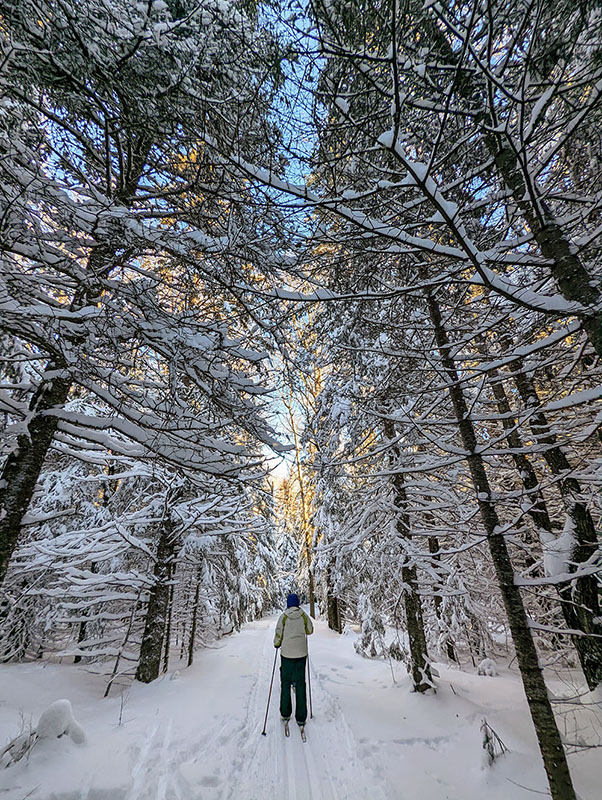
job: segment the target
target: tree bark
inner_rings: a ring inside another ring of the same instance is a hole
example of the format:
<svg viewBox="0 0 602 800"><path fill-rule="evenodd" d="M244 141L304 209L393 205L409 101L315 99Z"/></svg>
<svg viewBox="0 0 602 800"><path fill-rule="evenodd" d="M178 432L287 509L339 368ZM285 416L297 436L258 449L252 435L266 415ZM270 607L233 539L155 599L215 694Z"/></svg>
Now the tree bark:
<svg viewBox="0 0 602 800"><path fill-rule="evenodd" d="M202 562L199 563L196 575L196 580L193 605L192 610L192 615L190 633L188 644L188 657L187 666L191 666L193 662L195 642L197 627L201 580L202 574Z"/></svg>
<svg viewBox="0 0 602 800"><path fill-rule="evenodd" d="M598 306L601 295L593 280L572 247L568 238L543 198L539 197L537 201L538 209L529 201L530 196L523 175L521 162L518 155L509 143L505 144L500 134L486 133L485 141L506 186L511 192L514 201L520 209L543 255L549 262L551 272L564 298L570 301L576 301L585 306ZM602 356L602 318L599 312L592 312L581 317L583 327L597 355Z"/></svg>
<svg viewBox="0 0 602 800"><path fill-rule="evenodd" d="M404 603L410 650L412 680L416 692L424 692L433 687L432 678L424 628L421 599L417 587L417 570L415 565L409 563L409 557L405 554L401 568L401 575L404 588ZM408 500L402 473L395 470L392 476L396 514L396 531L406 540L411 540L411 529L408 508ZM385 435L390 442L395 442L396 436L394 423L390 419L386 419L383 426ZM401 463L401 455L398 445L394 443L390 445L396 467Z"/></svg>
<svg viewBox="0 0 602 800"><path fill-rule="evenodd" d="M175 571L173 558L168 562L167 569L167 578L169 583L168 598L168 603L166 617L166 623L164 637L164 652L162 672L167 673L169 666L170 649L171 639L172 616L173 612L174 587L173 580Z"/></svg>
<svg viewBox="0 0 602 800"><path fill-rule="evenodd" d="M557 486L562 497L567 515L571 521L575 539L575 546L568 564L568 572L574 572L579 565L587 562L597 553L599 546L595 525L581 493L581 486L575 477L570 463L551 428L543 411L535 385L521 362L513 375L515 383L529 416L529 422L532 433L552 474L558 477ZM601 612L598 582L595 575L589 575L558 586L564 616L569 629L582 631L583 635L572 636L588 687L593 691L602 681L602 625L599 621Z"/></svg>
<svg viewBox="0 0 602 800"><path fill-rule="evenodd" d="M10 453L6 460L0 476L0 512L3 516L0 520L0 586L4 581L10 560L19 540L23 518L29 506L48 450L56 432L59 421L58 417L47 412L53 409L64 406L71 386L71 379L67 372L58 363L50 363L42 376L40 384L29 405L29 419L26 432L18 436L16 449Z"/></svg>
<svg viewBox="0 0 602 800"><path fill-rule="evenodd" d="M553 713L519 588L515 585L513 569L488 480L483 460L477 449L477 437L451 351L449 339L443 323L440 308L432 293L427 291L426 298L440 359L448 381L448 388L476 494L480 514L487 536L487 540L512 635L521 676L553 800L577 800L559 731Z"/></svg>
<svg viewBox="0 0 602 800"><path fill-rule="evenodd" d="M161 526L153 575L154 580L148 599L144 630L140 648L139 662L136 673L136 679L147 684L159 677L161 666L161 659L164 643L168 612L170 588L169 578L170 572L170 565L174 555L175 547L174 531L175 523L169 518L169 510L166 509L165 518Z"/></svg>
<svg viewBox="0 0 602 800"><path fill-rule="evenodd" d="M326 598L328 627L332 630L338 633L342 633L342 621L340 609L340 604L338 598L332 594L328 593Z"/></svg>
<svg viewBox="0 0 602 800"><path fill-rule="evenodd" d="M503 427L508 431L507 442L513 450L511 455L527 494L535 500L528 510L536 526L541 543L545 543L545 537L541 535L542 531L548 534L553 534L553 527L544 498L538 488L538 480L534 469L529 459L524 453L515 451L523 449L523 444L516 427L516 418L513 417L501 376L496 372L493 376L492 387L499 411L503 415L502 420ZM583 631L583 635L571 635L581 667L590 689L594 689L600 681L600 665L602 661L602 640L586 635L596 629L596 623L591 619L584 629L583 624L583 613L578 613L570 584L556 587L563 617L568 629ZM586 594L596 589L596 578L592 576L575 580L576 585L581 581L593 583L593 587L585 587Z"/></svg>
<svg viewBox="0 0 602 800"><path fill-rule="evenodd" d="M307 547L308 553L307 552L308 566L308 583L309 605L309 610L311 618L315 618L316 615L315 610L315 582L313 573L311 570L311 558L309 546Z"/></svg>
<svg viewBox="0 0 602 800"><path fill-rule="evenodd" d="M433 561L440 561L439 549L440 550L438 538L435 536L429 536L428 539L429 551L433 557ZM440 594L434 594L434 600L435 614L439 620L442 620L442 598ZM448 658L457 663L457 658L455 652L454 645L451 639L447 638L446 643L446 649Z"/></svg>
<svg viewBox="0 0 602 800"><path fill-rule="evenodd" d="M516 418L512 416L512 410L503 384L503 380L496 370L492 370L489 374L491 387L501 419L502 426L506 432L506 441L511 451L510 454L517 470L530 503L527 512L532 519L537 529L552 533L553 527L544 498L539 487L539 481L534 468L526 454L522 452L524 448L516 426Z"/></svg>
<svg viewBox="0 0 602 800"><path fill-rule="evenodd" d="M342 617L339 599L334 593L332 588L331 571L329 567L326 572L326 602L327 624L330 629L339 633L342 633Z"/></svg>

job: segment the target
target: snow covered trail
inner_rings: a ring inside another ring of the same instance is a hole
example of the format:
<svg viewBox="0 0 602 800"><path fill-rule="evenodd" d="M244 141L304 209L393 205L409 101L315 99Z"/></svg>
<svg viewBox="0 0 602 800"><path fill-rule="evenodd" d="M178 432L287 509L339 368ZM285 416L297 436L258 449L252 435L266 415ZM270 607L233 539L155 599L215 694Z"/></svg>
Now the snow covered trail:
<svg viewBox="0 0 602 800"><path fill-rule="evenodd" d="M353 800L364 797L385 800L393 796L380 789L371 767L359 754L359 748L347 726L341 711L316 674L312 674L312 690L315 715L306 725L307 742L303 743L296 725L291 721L291 737L285 738L279 712L279 658L278 656L265 738L261 735L275 651L272 644L275 616L246 626L244 633L228 643L228 658L243 665L252 677L246 698L241 704L242 718L237 729L229 738L228 747L233 750L230 779L220 783L216 781L210 793L206 784L202 797L208 800L234 800L241 797L250 800ZM218 749L224 750L224 735L205 745L204 756L182 766L191 786L198 782L194 777L195 764L203 760L220 762ZM224 725L231 729L231 725L224 720Z"/></svg>
<svg viewBox="0 0 602 800"><path fill-rule="evenodd" d="M83 748L63 739L52 742L50 747L35 749L28 760L0 773L0 797L7 800L20 800L25 796L47 800L257 800L357 800L368 797L378 800L391 800L402 796L390 792L376 775L351 732L336 699L325 686L320 671L311 671L314 715L307 725L307 742L303 744L296 725L291 723L291 737L285 738L279 712L279 657L276 667L266 737L261 735L274 656L272 641L276 616L246 625L241 632L223 640L218 646L198 652L195 665L147 686L136 684L121 697L102 700L102 679L70 665L1 665L0 683L11 686L11 709L0 705L0 746L18 732L23 715L31 716L34 724L42 709L58 697L69 697L88 735L88 744ZM319 653L320 638L327 636L325 625L318 623L316 634L309 640Z"/></svg>
<svg viewBox="0 0 602 800"><path fill-rule="evenodd" d="M102 700L106 680L80 666L36 663L0 665L0 749L20 731L36 723L42 711L58 698L68 698L87 735L87 745L77 745L66 736L37 744L28 759L0 772L0 800L201 800L483 800L525 800L546 791L546 782L517 672L502 667L498 677L477 676L471 666L463 670L440 665L437 695L423 696L412 693L404 666L361 658L353 649L356 633L334 634L319 620L309 641L314 718L307 721L307 743L303 743L294 722L286 739L279 716L279 675L276 669L266 736L261 735L274 656L272 641L276 616L253 622L214 647L198 651L194 665L148 685L134 684L122 694ZM581 800L599 800L602 771L598 750L575 754L569 759ZM483 768L480 725L484 715L509 748L509 754L492 768ZM579 736L592 743L602 743L602 696L592 697L579 713ZM557 682L551 686L556 694L573 691L575 687ZM572 740L575 735L567 728L565 735Z"/></svg>

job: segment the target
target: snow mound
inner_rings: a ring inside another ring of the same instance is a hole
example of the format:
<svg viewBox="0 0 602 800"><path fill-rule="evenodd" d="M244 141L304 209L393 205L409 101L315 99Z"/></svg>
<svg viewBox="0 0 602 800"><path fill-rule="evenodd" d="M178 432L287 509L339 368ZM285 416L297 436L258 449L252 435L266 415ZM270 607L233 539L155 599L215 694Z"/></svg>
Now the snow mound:
<svg viewBox="0 0 602 800"><path fill-rule="evenodd" d="M84 729L74 718L70 701L66 699L61 699L52 703L41 715L36 729L22 732L8 743L0 752L0 768L5 768L11 766L30 754L34 746L53 739L59 738L66 734L70 736L73 742L79 745L86 743L86 735Z"/></svg>
<svg viewBox="0 0 602 800"><path fill-rule="evenodd" d="M488 658L484 658L479 664L477 668L477 674L479 675L493 677L498 675L497 666L495 660Z"/></svg>
<svg viewBox="0 0 602 800"><path fill-rule="evenodd" d="M69 700L65 699L60 699L51 704L40 716L36 730L38 740L58 738L66 734L77 744L84 744L86 740L86 736L84 731L80 724L74 718L71 704Z"/></svg>

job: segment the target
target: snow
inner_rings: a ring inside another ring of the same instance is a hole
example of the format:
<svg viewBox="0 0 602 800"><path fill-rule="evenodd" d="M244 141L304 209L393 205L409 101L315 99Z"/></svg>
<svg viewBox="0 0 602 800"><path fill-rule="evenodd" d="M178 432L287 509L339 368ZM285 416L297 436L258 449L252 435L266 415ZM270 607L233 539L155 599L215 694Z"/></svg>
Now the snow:
<svg viewBox="0 0 602 800"><path fill-rule="evenodd" d="M17 735L57 697L69 697L76 717L86 722L87 745L77 746L66 735L42 748L34 747L28 758L0 772L0 795L4 800L90 798L143 800L147 798L221 800L232 798L262 800L408 800L419 797L428 800L523 800L546 790L546 781L517 670L499 666L496 681L482 680L469 665L466 671L438 663L438 691L428 696L412 693L403 665L359 657L352 646L358 634L348 626L344 637L331 632L319 620L310 641L311 681L314 718L308 721L306 745L293 727L287 740L280 728L276 682L264 738L261 734L274 656L271 640L277 616L251 623L213 648L200 651L192 668L176 670L150 685L136 684L101 700L107 679L74 665L34 663L0 665L0 746ZM596 749L569 756L575 781L582 800L598 798L602 769ZM510 750L490 768L483 767L481 725L483 717ZM559 697L568 686L564 679L551 687ZM593 713L591 704L586 712L590 721Z"/></svg>
<svg viewBox="0 0 602 800"><path fill-rule="evenodd" d="M349 104L345 98L341 97L335 97L335 103L344 115L349 115Z"/></svg>
<svg viewBox="0 0 602 800"><path fill-rule="evenodd" d="M586 403L589 403L602 398L602 386L598 386L590 389L578 391L570 394L562 399L548 403L542 409L546 412L572 407Z"/></svg>
<svg viewBox="0 0 602 800"><path fill-rule="evenodd" d="M76 744L84 744L86 739L84 730L74 718L70 701L66 699L60 699L51 704L41 715L36 727L36 731L38 739L46 739L59 738L65 734L69 735Z"/></svg>
<svg viewBox="0 0 602 800"><path fill-rule="evenodd" d="M568 515L563 532L557 537L543 532L545 539L543 542L543 559L544 569L546 576L552 577L570 572L570 564L576 543L572 519Z"/></svg>
<svg viewBox="0 0 602 800"><path fill-rule="evenodd" d="M534 129L540 120L540 117L544 114L546 109L557 90L556 84L553 84L547 88L538 99L533 108L528 125L523 135L526 141L530 138Z"/></svg>
<svg viewBox="0 0 602 800"><path fill-rule="evenodd" d="M477 675L483 676L494 677L498 675L497 664L493 659L489 658L484 658L479 664L477 668Z"/></svg>
<svg viewBox="0 0 602 800"><path fill-rule="evenodd" d="M377 144L379 144L388 149L392 148L395 140L395 132L393 127L380 135L377 140Z"/></svg>

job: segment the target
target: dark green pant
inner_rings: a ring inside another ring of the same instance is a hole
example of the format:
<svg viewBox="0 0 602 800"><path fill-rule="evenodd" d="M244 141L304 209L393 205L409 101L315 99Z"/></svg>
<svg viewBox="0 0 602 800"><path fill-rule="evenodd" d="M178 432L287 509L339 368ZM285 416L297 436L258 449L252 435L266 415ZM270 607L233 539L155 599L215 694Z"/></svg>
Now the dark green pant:
<svg viewBox="0 0 602 800"><path fill-rule="evenodd" d="M306 657L296 658L287 658L281 655L281 664L280 668L281 682L280 713L283 718L290 718L292 712L291 691L291 686L295 686L296 698L295 717L298 724L305 724L307 715L305 673Z"/></svg>

